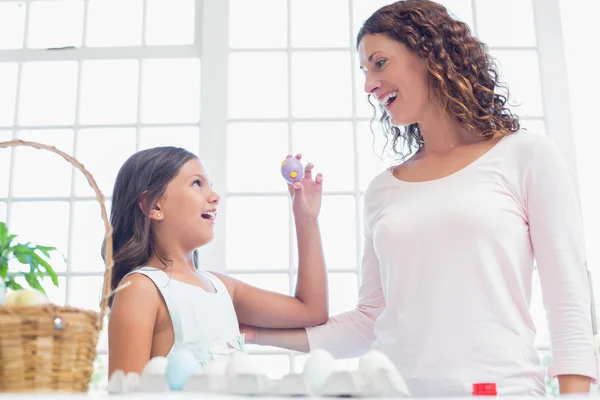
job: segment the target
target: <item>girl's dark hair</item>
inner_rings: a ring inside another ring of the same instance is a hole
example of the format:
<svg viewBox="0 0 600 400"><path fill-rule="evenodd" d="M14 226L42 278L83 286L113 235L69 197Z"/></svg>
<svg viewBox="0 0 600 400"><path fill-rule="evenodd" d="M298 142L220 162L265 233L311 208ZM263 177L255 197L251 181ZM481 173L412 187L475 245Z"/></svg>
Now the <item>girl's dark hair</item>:
<svg viewBox="0 0 600 400"><path fill-rule="evenodd" d="M519 130L519 121L506 106L509 90L499 80L499 75L493 59L488 53L487 46L472 35L468 25L453 18L443 5L430 0L402 0L380 8L365 21L357 36L357 48L363 36L371 34L382 34L405 45L420 57L426 61L434 90L438 93L443 109L461 123L465 128L489 139L496 133L509 134ZM392 149L403 158L407 155L397 148L398 140L402 138L402 145L410 152L421 148L424 143L418 124L414 123L406 127L399 128L392 125L388 115L382 107L381 121L385 135L392 138ZM498 93L498 89L503 89L504 95ZM372 122L376 119L376 112Z"/></svg>
<svg viewBox="0 0 600 400"><path fill-rule="evenodd" d="M157 147L136 152L122 165L117 175L112 196L112 200L110 221L112 228L114 263L111 282L111 291L116 288L125 275L147 262L156 250L150 226L149 214L157 200L162 196L171 180L175 178L182 166L190 160L198 158L194 154L184 149L175 147ZM144 200L144 211L138 204ZM108 304L112 305L112 295ZM196 265L196 256L194 252L194 261Z"/></svg>

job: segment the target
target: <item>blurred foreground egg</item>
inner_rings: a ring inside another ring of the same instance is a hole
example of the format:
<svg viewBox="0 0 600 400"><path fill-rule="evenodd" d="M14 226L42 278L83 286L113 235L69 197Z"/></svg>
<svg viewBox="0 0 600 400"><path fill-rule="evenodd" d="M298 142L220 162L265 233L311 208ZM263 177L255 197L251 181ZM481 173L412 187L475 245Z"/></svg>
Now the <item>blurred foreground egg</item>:
<svg viewBox="0 0 600 400"><path fill-rule="evenodd" d="M178 391L182 390L185 384L191 375L202 373L202 368L191 352L184 348L176 349L171 355L169 355L165 372L171 390Z"/></svg>
<svg viewBox="0 0 600 400"><path fill-rule="evenodd" d="M318 393L331 374L335 371L335 360L329 352L319 349L315 349L310 354L304 366L302 375L308 388L314 393Z"/></svg>

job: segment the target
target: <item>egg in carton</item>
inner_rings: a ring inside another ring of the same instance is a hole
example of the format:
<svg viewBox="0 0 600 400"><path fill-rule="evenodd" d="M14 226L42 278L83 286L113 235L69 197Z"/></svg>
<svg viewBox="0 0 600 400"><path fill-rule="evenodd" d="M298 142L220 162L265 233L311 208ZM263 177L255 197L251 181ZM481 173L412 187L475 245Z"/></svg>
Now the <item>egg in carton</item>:
<svg viewBox="0 0 600 400"><path fill-rule="evenodd" d="M151 358L144 368L141 374L139 392L154 393L170 392L169 384L166 375L166 369L169 361L164 357L158 357Z"/></svg>
<svg viewBox="0 0 600 400"><path fill-rule="evenodd" d="M301 397L310 396L311 392L307 384L304 376L300 374L287 374L280 379L275 382L272 394L276 396L291 397Z"/></svg>
<svg viewBox="0 0 600 400"><path fill-rule="evenodd" d="M130 393L138 391L140 384L140 377L138 373L132 372L125 374L123 370L115 370L109 379L107 389L108 393L113 394L123 394Z"/></svg>
<svg viewBox="0 0 600 400"><path fill-rule="evenodd" d="M381 369L374 374L371 381L361 386L361 397L378 398L394 398L409 397L410 393L403 379L397 372Z"/></svg>
<svg viewBox="0 0 600 400"><path fill-rule="evenodd" d="M302 374L305 384L312 395L317 395L320 393L321 389L331 374L333 374L336 370L336 362L333 356L327 351L320 349L315 349L309 353L309 355L304 366Z"/></svg>
<svg viewBox="0 0 600 400"><path fill-rule="evenodd" d="M252 359L245 353L235 353L229 360L226 371L227 381L227 393L235 395L260 396L265 395L269 395L273 393L274 385L274 381L267 377L264 373Z"/></svg>
<svg viewBox="0 0 600 400"><path fill-rule="evenodd" d="M224 359L216 359L209 362L204 368L201 374L197 374L190 376L183 389L184 392L207 393L226 393L228 385L226 373L227 367L227 361Z"/></svg>
<svg viewBox="0 0 600 400"><path fill-rule="evenodd" d="M318 394L322 397L362 397L362 387L360 378L357 375L356 371L335 371L330 375L320 389Z"/></svg>
<svg viewBox="0 0 600 400"><path fill-rule="evenodd" d="M408 397L410 393L403 378L395 366L385 354L377 350L370 350L366 355L362 356L359 360L357 371L357 376L360 380L362 397Z"/></svg>

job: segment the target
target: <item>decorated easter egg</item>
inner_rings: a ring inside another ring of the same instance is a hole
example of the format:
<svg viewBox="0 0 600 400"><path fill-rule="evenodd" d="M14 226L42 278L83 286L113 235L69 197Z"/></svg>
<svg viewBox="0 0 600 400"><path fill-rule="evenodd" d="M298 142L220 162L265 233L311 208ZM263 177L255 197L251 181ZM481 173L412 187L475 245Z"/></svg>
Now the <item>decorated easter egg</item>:
<svg viewBox="0 0 600 400"><path fill-rule="evenodd" d="M281 173L283 177L288 183L293 184L302 180L304 176L304 168L301 162L297 159L293 157L288 157L282 162L281 169Z"/></svg>
<svg viewBox="0 0 600 400"><path fill-rule="evenodd" d="M183 389L183 387L191 375L202 373L202 368L191 352L184 348L181 348L176 350L169 356L165 372L171 390L175 391L179 391Z"/></svg>

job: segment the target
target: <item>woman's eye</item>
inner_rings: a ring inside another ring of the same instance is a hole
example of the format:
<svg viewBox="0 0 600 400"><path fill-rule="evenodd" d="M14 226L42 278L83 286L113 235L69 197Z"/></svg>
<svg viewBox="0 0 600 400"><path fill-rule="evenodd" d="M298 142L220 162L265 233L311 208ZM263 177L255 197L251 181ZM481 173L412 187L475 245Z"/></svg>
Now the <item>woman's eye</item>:
<svg viewBox="0 0 600 400"><path fill-rule="evenodd" d="M199 180L195 180L193 183L193 185L196 185L200 187L201 185L201 181L198 179Z"/></svg>
<svg viewBox="0 0 600 400"><path fill-rule="evenodd" d="M380 59L382 60L378 60L375 64L377 68L381 68L384 64L387 61L384 59Z"/></svg>

